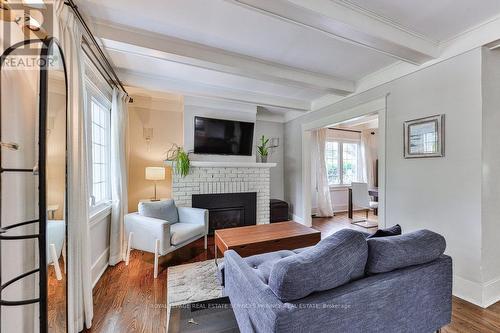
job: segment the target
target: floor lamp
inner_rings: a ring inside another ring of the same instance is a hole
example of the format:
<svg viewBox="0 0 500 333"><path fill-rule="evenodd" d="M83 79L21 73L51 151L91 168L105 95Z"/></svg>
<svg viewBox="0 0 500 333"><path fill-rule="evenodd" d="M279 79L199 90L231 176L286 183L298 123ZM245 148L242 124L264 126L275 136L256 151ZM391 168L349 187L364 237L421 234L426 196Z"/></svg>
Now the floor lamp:
<svg viewBox="0 0 500 333"><path fill-rule="evenodd" d="M165 168L163 167L146 167L145 172L145 179L148 180L154 181L154 197L151 201L160 201L157 197L157 181L161 180L165 180Z"/></svg>

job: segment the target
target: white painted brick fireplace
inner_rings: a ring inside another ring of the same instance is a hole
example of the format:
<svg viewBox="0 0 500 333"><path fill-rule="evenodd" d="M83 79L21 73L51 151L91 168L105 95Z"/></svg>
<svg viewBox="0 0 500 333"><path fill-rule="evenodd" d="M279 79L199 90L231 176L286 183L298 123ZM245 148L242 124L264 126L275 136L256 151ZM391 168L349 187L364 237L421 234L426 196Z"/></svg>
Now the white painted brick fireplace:
<svg viewBox="0 0 500 333"><path fill-rule="evenodd" d="M184 177L174 174L173 181L172 194L177 206L192 207L192 194L215 194L230 193L257 192L257 197L256 218L257 224L265 224L270 223L270 212L269 208L270 192L270 168L276 166L276 163L256 163L234 162L204 162L192 161L189 175Z"/></svg>

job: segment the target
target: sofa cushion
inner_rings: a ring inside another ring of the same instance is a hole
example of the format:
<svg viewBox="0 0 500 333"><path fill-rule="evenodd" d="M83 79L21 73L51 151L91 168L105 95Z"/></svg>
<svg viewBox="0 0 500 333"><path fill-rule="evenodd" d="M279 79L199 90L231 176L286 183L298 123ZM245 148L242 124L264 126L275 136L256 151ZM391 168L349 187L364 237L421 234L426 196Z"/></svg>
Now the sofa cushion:
<svg viewBox="0 0 500 333"><path fill-rule="evenodd" d="M379 229L373 234L367 237L367 238L371 238L384 237L400 235L402 234L402 230L400 225L398 224L397 224L393 226L385 229Z"/></svg>
<svg viewBox="0 0 500 333"><path fill-rule="evenodd" d="M382 273L409 266L423 264L435 260L444 253L446 246L445 238L438 234L428 230L420 230L397 236L376 238L371 238L367 240L369 252L366 270L370 274Z"/></svg>
<svg viewBox="0 0 500 333"><path fill-rule="evenodd" d="M301 252L307 248L300 248L302 249L290 250L284 250L262 254L255 255L244 258L243 259L250 267L254 269L257 276L266 284L268 284L269 277L272 266L279 260L281 259L295 254ZM217 276L222 287L224 285L224 263L222 262L218 264Z"/></svg>
<svg viewBox="0 0 500 333"><path fill-rule="evenodd" d="M344 229L322 240L315 246L277 261L272 267L269 278L269 286L279 299L285 302L296 300L304 297L314 292L331 289L362 277L366 263L368 250L365 237L362 233L349 229Z"/></svg>
<svg viewBox="0 0 500 333"><path fill-rule="evenodd" d="M200 224L188 223L176 223L170 225L171 241L170 239L172 245L179 245L186 241L191 239L195 237L204 235L205 231L205 226Z"/></svg>
<svg viewBox="0 0 500 333"><path fill-rule="evenodd" d="M177 209L174 200L166 200L151 202L143 202L139 203L138 210L140 215L148 217L160 219L168 221L172 223L175 223L179 221Z"/></svg>

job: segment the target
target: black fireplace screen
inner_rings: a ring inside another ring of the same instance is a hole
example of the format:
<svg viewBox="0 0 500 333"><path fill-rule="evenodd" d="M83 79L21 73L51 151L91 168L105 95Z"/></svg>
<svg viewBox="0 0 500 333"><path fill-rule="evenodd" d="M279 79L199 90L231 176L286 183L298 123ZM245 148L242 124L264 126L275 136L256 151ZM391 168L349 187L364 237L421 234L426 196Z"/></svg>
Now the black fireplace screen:
<svg viewBox="0 0 500 333"><path fill-rule="evenodd" d="M252 225L256 225L256 202L257 192L246 192L244 193L205 194L197 194L192 196L192 207L197 208L209 209L209 234L213 234L214 230L228 228Z"/></svg>

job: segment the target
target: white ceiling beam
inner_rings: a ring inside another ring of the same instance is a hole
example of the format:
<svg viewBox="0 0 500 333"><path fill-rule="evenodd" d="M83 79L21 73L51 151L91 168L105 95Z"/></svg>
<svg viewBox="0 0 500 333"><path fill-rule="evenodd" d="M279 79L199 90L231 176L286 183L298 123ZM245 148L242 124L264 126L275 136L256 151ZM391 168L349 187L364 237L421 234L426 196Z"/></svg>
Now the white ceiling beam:
<svg viewBox="0 0 500 333"><path fill-rule="evenodd" d="M373 49L403 61L418 65L435 58L439 56L439 49L438 44L373 13L350 4L349 1L317 0L228 0L246 7L281 19L326 33L334 37Z"/></svg>
<svg viewBox="0 0 500 333"><path fill-rule="evenodd" d="M121 49L138 54L162 59L168 61L180 63L220 72L232 74L287 86L316 89L344 96L354 92L356 86L353 81L307 71L261 60L243 55L232 53L219 49L168 36L126 27L107 24L100 22L93 26L96 35L102 40L106 47Z"/></svg>
<svg viewBox="0 0 500 333"><path fill-rule="evenodd" d="M235 89L231 89L224 87L208 85L193 81L186 81L170 78L163 76L154 76L124 69L118 69L117 73L122 81L127 85L140 87L146 89L156 91L167 91L184 95L191 96L214 98L259 106L276 107L305 112L311 109L310 102L301 100L257 93Z"/></svg>

